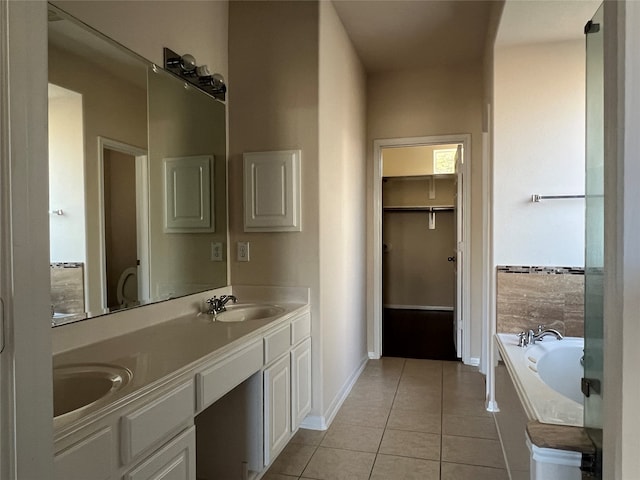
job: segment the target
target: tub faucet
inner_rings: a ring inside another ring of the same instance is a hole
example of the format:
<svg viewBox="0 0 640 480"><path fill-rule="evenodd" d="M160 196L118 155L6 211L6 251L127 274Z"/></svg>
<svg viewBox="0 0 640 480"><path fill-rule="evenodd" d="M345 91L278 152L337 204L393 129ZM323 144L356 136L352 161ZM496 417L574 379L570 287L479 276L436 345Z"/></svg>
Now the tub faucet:
<svg viewBox="0 0 640 480"><path fill-rule="evenodd" d="M233 303L237 303L237 298L233 295L222 295L219 299L215 296L206 300L206 304L208 305L207 314L215 315L222 312L226 311L226 305L229 301L233 301Z"/></svg>
<svg viewBox="0 0 640 480"><path fill-rule="evenodd" d="M562 340L564 337L558 330L547 328L543 325L539 325L536 333L533 329L527 331L523 331L518 334L518 346L525 347L529 345L533 345L539 340L549 335L553 335L558 340Z"/></svg>
<svg viewBox="0 0 640 480"><path fill-rule="evenodd" d="M546 336L553 335L557 340L561 340L564 338L562 334L557 330L549 328L547 329L539 329L538 333L534 334L531 343L535 344L536 341L540 340Z"/></svg>

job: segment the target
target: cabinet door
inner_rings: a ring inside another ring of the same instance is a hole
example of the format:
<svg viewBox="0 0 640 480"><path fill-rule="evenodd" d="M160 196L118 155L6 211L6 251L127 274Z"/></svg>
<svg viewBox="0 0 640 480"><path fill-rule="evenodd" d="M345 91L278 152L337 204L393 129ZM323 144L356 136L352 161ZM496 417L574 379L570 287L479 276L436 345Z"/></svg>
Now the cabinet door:
<svg viewBox="0 0 640 480"><path fill-rule="evenodd" d="M291 418L290 359L286 354L283 358L264 370L264 447L265 465L269 465L290 439L291 431Z"/></svg>
<svg viewBox="0 0 640 480"><path fill-rule="evenodd" d="M190 427L157 451L139 465L124 476L122 480L196 480L195 451L195 427Z"/></svg>
<svg viewBox="0 0 640 480"><path fill-rule="evenodd" d="M291 416L292 430L295 431L299 426L311 409L311 338L307 339L291 351L292 397L292 405Z"/></svg>

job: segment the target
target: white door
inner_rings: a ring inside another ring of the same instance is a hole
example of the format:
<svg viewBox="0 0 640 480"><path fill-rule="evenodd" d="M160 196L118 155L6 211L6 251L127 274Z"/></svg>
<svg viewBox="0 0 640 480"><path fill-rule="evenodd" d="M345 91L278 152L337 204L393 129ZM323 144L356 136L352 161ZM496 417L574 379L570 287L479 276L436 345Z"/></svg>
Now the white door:
<svg viewBox="0 0 640 480"><path fill-rule="evenodd" d="M100 243L101 273L100 277L101 303L101 309L107 310L107 273L108 267L106 257L106 233L105 218L107 205L105 203L105 151L117 152L135 158L135 195L136 227L136 246L138 291L138 301L143 302L150 298L149 225L148 155L145 150L137 147L103 137L98 137L99 153L99 160L100 209ZM87 297L87 304L89 307L89 297Z"/></svg>
<svg viewBox="0 0 640 480"><path fill-rule="evenodd" d="M456 199L455 203L456 219L456 253L455 270L456 280L455 284L456 292L456 301L454 315L454 341L458 358L462 358L462 338L463 332L462 328L463 294L463 274L462 270L464 262L463 256L464 228L463 230L464 211L463 207L464 203L463 172L462 166L463 160L463 152L462 145L458 145L456 155Z"/></svg>

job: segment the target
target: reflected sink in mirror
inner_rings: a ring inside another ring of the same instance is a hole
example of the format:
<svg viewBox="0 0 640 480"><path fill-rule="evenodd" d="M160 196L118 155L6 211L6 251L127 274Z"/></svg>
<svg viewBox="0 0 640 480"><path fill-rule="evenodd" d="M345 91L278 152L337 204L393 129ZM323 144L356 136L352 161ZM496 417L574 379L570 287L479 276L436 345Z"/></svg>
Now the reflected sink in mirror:
<svg viewBox="0 0 640 480"><path fill-rule="evenodd" d="M227 307L227 311L217 314L215 317L215 321L226 322L239 322L251 320L258 320L273 317L284 313L285 309L281 307L272 305L240 305Z"/></svg>
<svg viewBox="0 0 640 480"><path fill-rule="evenodd" d="M133 374L129 369L115 365L101 364L72 364L53 368L54 418L77 418L100 401L106 399L124 387L131 381Z"/></svg>

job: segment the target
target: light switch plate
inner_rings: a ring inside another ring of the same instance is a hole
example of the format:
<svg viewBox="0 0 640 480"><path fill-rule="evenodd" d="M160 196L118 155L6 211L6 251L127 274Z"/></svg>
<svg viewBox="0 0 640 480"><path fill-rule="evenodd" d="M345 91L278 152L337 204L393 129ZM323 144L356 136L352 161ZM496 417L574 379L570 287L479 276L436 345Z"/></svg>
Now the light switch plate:
<svg viewBox="0 0 640 480"><path fill-rule="evenodd" d="M223 246L222 242L211 242L211 261L223 261Z"/></svg>
<svg viewBox="0 0 640 480"><path fill-rule="evenodd" d="M250 248L249 250L250 245L249 242L237 242L237 261L240 262L248 262L250 259Z"/></svg>

